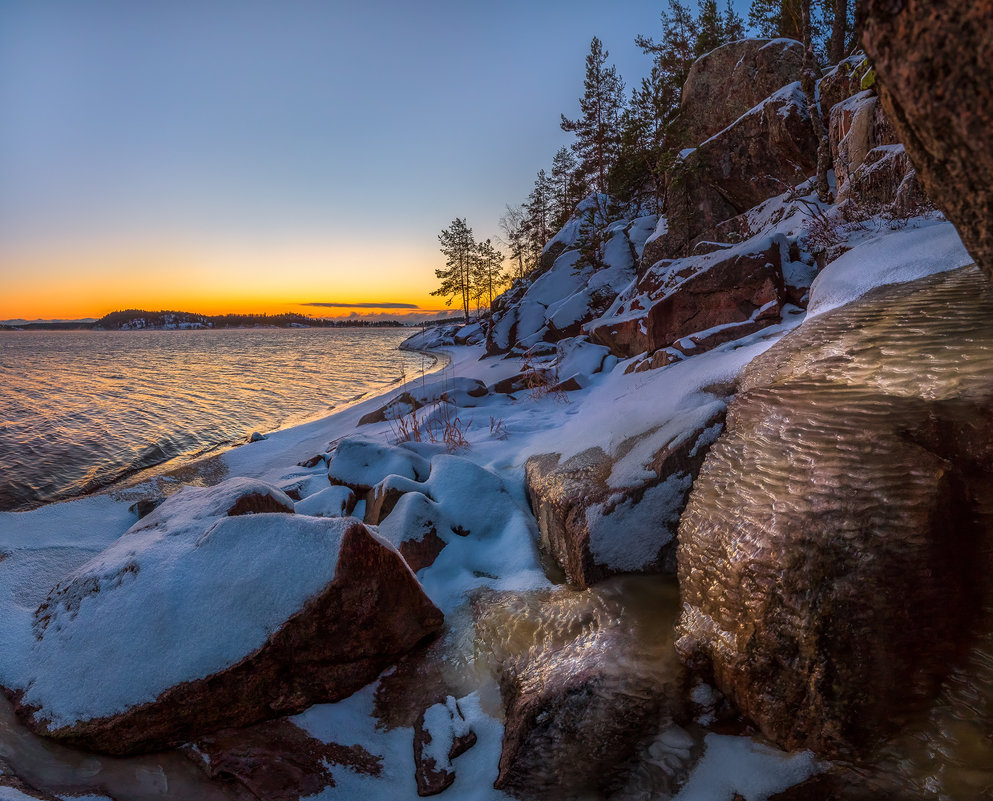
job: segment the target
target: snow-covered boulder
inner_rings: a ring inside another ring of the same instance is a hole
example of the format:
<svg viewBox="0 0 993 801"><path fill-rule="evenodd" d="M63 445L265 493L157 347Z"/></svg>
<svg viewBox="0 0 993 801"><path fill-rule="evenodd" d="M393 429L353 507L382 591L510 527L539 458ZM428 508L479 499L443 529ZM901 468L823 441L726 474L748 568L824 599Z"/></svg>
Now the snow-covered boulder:
<svg viewBox="0 0 993 801"><path fill-rule="evenodd" d="M440 505L433 501L421 492L411 491L400 496L391 510L379 526L379 534L397 548L414 572L430 566L455 532L454 527L447 519Z"/></svg>
<svg viewBox="0 0 993 801"><path fill-rule="evenodd" d="M426 480L430 471L429 462L412 449L388 445L369 439L350 437L339 442L328 466L328 476L331 483L348 487L360 496L364 496L387 475L395 475L414 480Z"/></svg>
<svg viewBox="0 0 993 801"><path fill-rule="evenodd" d="M91 750L120 754L163 749L225 726L240 726L303 710L312 703L345 698L442 625L442 618L396 551L353 519L309 517L279 513L227 516L231 500L246 484L236 479L209 490L184 489L128 531L118 541L58 583L36 610L29 673L13 687L18 713L34 731Z"/></svg>
<svg viewBox="0 0 993 801"><path fill-rule="evenodd" d="M699 239L714 239L718 224L741 214L767 199L781 194L785 188L800 183L815 172L817 143L810 123L807 99L798 82L783 87L694 149L685 151L672 167L668 176L665 233L650 240L645 249L641 262L643 268L649 268L659 260L688 256Z"/></svg>
<svg viewBox="0 0 993 801"><path fill-rule="evenodd" d="M680 115L686 145L692 147L725 128L749 110L782 87L800 80L802 76L803 47L800 42L790 39L744 39L728 43L702 56L694 62L682 89Z"/></svg>
<svg viewBox="0 0 993 801"><path fill-rule="evenodd" d="M617 360L605 346L592 343L585 337L575 337L557 343L555 362L555 370L560 381L566 381L573 377L582 378L601 372L608 372L616 365Z"/></svg>
<svg viewBox="0 0 993 801"><path fill-rule="evenodd" d="M583 588L617 573L675 572L676 529L690 489L708 449L722 429L725 404L717 400L676 417L659 428L618 445L613 455L595 447L563 461L557 453L530 457L525 468L527 488L539 527L542 547L560 564L570 582Z"/></svg>
<svg viewBox="0 0 993 801"><path fill-rule="evenodd" d="M294 501L280 489L264 481L246 478L231 478L211 488L187 487L170 497L145 516L128 531L131 533L161 527L172 529L179 525L189 526L218 517L258 513L294 513Z"/></svg>
<svg viewBox="0 0 993 801"><path fill-rule="evenodd" d="M297 514L319 517L344 517L350 515L355 507L357 499L353 491L347 487L338 485L327 487L315 493L304 498L295 504L295 510Z"/></svg>
<svg viewBox="0 0 993 801"><path fill-rule="evenodd" d="M783 267L790 264L789 248L785 235L775 234L755 237L742 243L701 255L670 261L661 261L645 272L638 281L621 294L607 312L588 327L592 339L606 346L620 359L675 346L683 353L699 353L727 341L741 337L780 320L782 308L787 299Z"/></svg>

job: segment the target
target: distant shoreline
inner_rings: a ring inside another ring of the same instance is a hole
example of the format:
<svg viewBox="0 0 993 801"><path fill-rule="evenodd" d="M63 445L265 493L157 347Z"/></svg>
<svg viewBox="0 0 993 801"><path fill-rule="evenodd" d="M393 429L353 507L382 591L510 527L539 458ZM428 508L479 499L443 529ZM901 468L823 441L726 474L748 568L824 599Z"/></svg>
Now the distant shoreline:
<svg viewBox="0 0 993 801"><path fill-rule="evenodd" d="M131 332L148 331L205 331L228 330L276 330L281 329L296 330L313 328L320 329L418 329L422 324L386 323L352 323L263 325L211 326L151 326L139 328L111 328L99 327L94 324L64 323L34 323L16 326L0 325L0 332L61 331Z"/></svg>

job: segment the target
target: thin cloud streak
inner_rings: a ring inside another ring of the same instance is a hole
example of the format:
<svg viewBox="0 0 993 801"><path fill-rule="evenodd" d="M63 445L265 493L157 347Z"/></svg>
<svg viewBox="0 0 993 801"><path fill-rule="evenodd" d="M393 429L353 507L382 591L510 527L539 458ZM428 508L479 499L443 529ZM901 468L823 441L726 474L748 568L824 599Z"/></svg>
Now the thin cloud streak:
<svg viewBox="0 0 993 801"><path fill-rule="evenodd" d="M342 308L359 308L382 309L403 309L420 310L420 307L415 304L405 303L381 302L359 303L321 302L306 302L298 305L309 307Z"/></svg>

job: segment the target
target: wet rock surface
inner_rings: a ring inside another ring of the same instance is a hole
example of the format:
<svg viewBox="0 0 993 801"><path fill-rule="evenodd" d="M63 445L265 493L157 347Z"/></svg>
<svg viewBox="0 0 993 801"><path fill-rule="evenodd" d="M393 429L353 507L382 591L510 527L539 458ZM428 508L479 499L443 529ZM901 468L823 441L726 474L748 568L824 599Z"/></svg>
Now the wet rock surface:
<svg viewBox="0 0 993 801"><path fill-rule="evenodd" d="M989 485L993 472L993 384L987 372L993 352L993 289L976 268L966 268L913 283L875 290L856 303L809 321L749 365L728 415L726 434L710 450L680 525L678 559L684 606L678 627L677 648L686 663L708 675L769 738L786 748L813 748L820 754L868 757L894 730L925 715L952 669L983 645L973 637L985 612L980 575L990 567L993 547Z"/></svg>
<svg viewBox="0 0 993 801"><path fill-rule="evenodd" d="M633 757L659 732L687 713L682 699L686 674L680 669L667 633L679 598L674 582L655 578L615 578L582 593L564 589L532 594L496 593L476 599L476 636L488 646L489 658L500 681L506 719L497 788L525 798L564 798L573 794L609 792L622 784Z"/></svg>
<svg viewBox="0 0 993 801"><path fill-rule="evenodd" d="M246 728L221 730L184 747L183 752L211 778L238 785L246 798L262 801L293 801L335 787L334 772L338 767L356 773L377 777L382 771L382 759L368 752L360 746L344 746L333 743L326 744L312 737L288 720L277 720Z"/></svg>
<svg viewBox="0 0 993 801"><path fill-rule="evenodd" d="M877 72L880 98L921 177L926 193L957 227L970 254L983 269L993 274L993 92L989 91L993 75L993 16L988 3L969 0L900 0L860 0L859 11L864 25L862 42Z"/></svg>

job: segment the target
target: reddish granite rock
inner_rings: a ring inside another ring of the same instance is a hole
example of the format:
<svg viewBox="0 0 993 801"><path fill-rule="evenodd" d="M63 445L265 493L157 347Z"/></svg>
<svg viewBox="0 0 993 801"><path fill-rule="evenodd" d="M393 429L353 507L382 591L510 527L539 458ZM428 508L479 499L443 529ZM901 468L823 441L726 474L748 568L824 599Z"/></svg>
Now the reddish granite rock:
<svg viewBox="0 0 993 801"><path fill-rule="evenodd" d="M439 505L421 492L411 491L398 496L394 507L379 525L379 534L395 546L414 572L430 566L447 544L447 539L457 533L451 522L443 514Z"/></svg>
<svg viewBox="0 0 993 801"><path fill-rule="evenodd" d="M34 681L27 690L13 693L17 713L33 731L85 749L120 755L164 749L224 727L241 726L301 711L314 703L343 699L372 680L385 668L442 626L443 615L430 601L398 553L352 520L281 515L221 518L204 532L198 524L181 526L175 531L128 532L117 544L54 589L36 619L43 658L38 671L65 671L61 659L91 659L90 652L115 655L113 636L94 632L102 604L121 604L128 594L139 618L169 597L168 588L177 576L184 576L185 601L162 608L170 623L162 627L159 646L170 654L173 637L183 638L183 654L171 657L195 667L178 667L178 675L186 675L205 659L213 665L216 644L204 641L198 616L218 617L214 605L226 610L231 602L216 597L209 561L225 565L231 548L251 548L250 573L238 575L264 596L277 595L281 580L304 581L316 591L298 602L293 594L273 608L264 597L238 606L254 643L255 621L292 609L260 645L224 669L170 686L161 677L157 653L130 654L125 658L150 686L137 692L128 686L124 698L143 698L160 685L166 687L154 699L108 713L63 711L65 692ZM120 704L113 678L80 672L79 680L93 710ZM313 552L312 564L289 573L286 562ZM331 548L334 568L325 579L314 566L324 563ZM107 683L107 690L94 691L88 681ZM128 637L126 618L114 635ZM113 571L119 557L127 563L119 575ZM271 550L260 548L260 540L271 540ZM51 723L71 715L76 722ZM132 663L140 658L151 660L146 666Z"/></svg>
<svg viewBox="0 0 993 801"><path fill-rule="evenodd" d="M918 172L928 195L956 226L970 254L989 273L993 273L993 12L988 2L972 0L861 0L858 9L863 25L862 42L876 70L879 93L886 111Z"/></svg>
<svg viewBox="0 0 993 801"><path fill-rule="evenodd" d="M312 737L290 721L283 719L245 728L220 730L183 747L182 751L210 777L234 782L259 801L295 801L335 786L333 771L337 766L371 776L380 776L382 769L382 757L372 755L360 746L342 746L334 743L326 744Z"/></svg>
<svg viewBox="0 0 993 801"><path fill-rule="evenodd" d="M696 343L684 343L695 353L779 321L785 294L783 266L789 259L787 241L782 235L751 240L740 245L706 254L673 261L663 261L647 271L633 288L619 297L607 314L590 329L591 339L606 346L620 359L673 346L688 335L706 332Z"/></svg>
<svg viewBox="0 0 993 801"><path fill-rule="evenodd" d="M366 494L365 498L366 504L363 522L370 525L377 525L390 514L402 496L416 487L418 485L409 479L391 474L381 481Z"/></svg>
<svg viewBox="0 0 993 801"><path fill-rule="evenodd" d="M697 59L692 66L681 92L680 118L685 145L693 147L719 132L782 87L801 80L803 54L801 42L788 39L743 39L726 44Z"/></svg>
<svg viewBox="0 0 993 801"><path fill-rule="evenodd" d="M717 225L802 182L815 172L817 143L810 124L807 99L797 82L782 88L676 162L667 176L666 233L646 243L641 260L642 269L647 269L661 259L688 256L699 239L714 239Z"/></svg>
<svg viewBox="0 0 993 801"><path fill-rule="evenodd" d="M862 91L861 82L869 66L867 60L860 54L848 58L835 65L817 84L821 112L824 117L829 117L831 110L836 104Z"/></svg>
<svg viewBox="0 0 993 801"><path fill-rule="evenodd" d="M832 159L837 180L838 198L840 202L851 195L861 201L861 195L848 186L849 179L864 163L870 151L881 146L897 145L899 141L895 131L886 116L878 98L870 91L864 91L837 104L831 109L828 128ZM908 161L905 173L911 168Z"/></svg>
<svg viewBox="0 0 993 801"><path fill-rule="evenodd" d="M993 553L993 523L989 518L993 449L993 395L987 370L965 366L993 347L993 294L988 281L973 268L874 291L859 301L809 321L749 364L728 414L726 434L710 449L680 523L677 558L683 604L676 646L687 665L708 676L767 737L786 749L810 748L823 755L864 759L897 728L925 713L943 679L973 642L971 629L982 608L978 590Z"/></svg>
<svg viewBox="0 0 993 801"><path fill-rule="evenodd" d="M644 467L652 477L611 486L607 480L618 467L619 457L608 455L598 448L585 451L563 462L557 453L530 457L525 466L525 482L539 528L541 546L559 563L571 583L584 588L617 573L674 572L675 530L692 482L702 463L708 446L722 429L724 404L716 400L711 408L687 423L688 430L682 430L678 420ZM617 452L626 454L633 442L620 445Z"/></svg>

